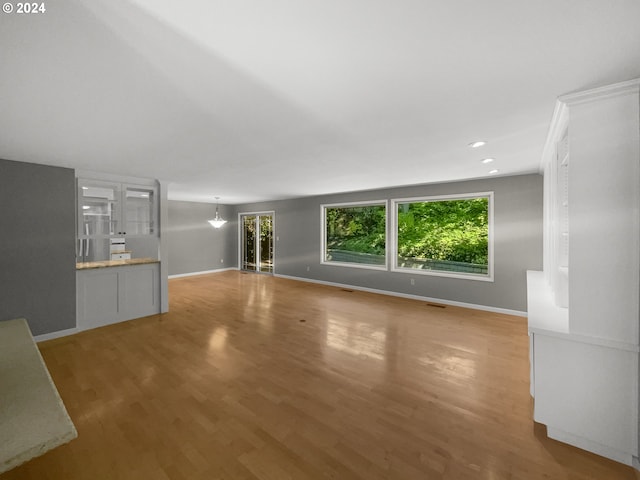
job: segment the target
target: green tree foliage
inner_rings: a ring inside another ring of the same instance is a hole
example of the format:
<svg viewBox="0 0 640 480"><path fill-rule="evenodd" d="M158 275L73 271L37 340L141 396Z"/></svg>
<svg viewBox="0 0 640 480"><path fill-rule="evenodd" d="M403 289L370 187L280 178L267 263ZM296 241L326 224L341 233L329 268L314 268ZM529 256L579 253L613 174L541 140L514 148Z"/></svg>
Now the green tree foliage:
<svg viewBox="0 0 640 480"><path fill-rule="evenodd" d="M488 198L476 198L472 199L406 203L398 205L398 254L402 257L463 262L484 265L488 265Z"/></svg>
<svg viewBox="0 0 640 480"><path fill-rule="evenodd" d="M326 213L327 239L327 248L348 251L381 255L385 255L385 205L371 205L369 206L327 208Z"/></svg>
<svg viewBox="0 0 640 480"><path fill-rule="evenodd" d="M468 199L404 203L398 204L398 255L404 258L451 261L483 265L488 265L488 198L473 198ZM381 205L367 206L326 208L327 232L327 248L331 249L362 253L381 255L385 255L385 207Z"/></svg>

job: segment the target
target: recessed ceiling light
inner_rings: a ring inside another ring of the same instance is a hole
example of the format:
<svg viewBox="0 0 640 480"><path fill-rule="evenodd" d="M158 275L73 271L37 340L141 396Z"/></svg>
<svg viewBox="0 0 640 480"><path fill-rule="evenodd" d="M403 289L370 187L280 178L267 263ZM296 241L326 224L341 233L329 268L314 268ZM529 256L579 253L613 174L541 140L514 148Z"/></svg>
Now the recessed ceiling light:
<svg viewBox="0 0 640 480"><path fill-rule="evenodd" d="M470 143L468 146L472 148L477 148L485 145L487 143L484 141L477 141Z"/></svg>
<svg viewBox="0 0 640 480"><path fill-rule="evenodd" d="M499 172L499 170L498 169L494 169L490 171L489 170L489 174L495 174Z"/></svg>
<svg viewBox="0 0 640 480"><path fill-rule="evenodd" d="M483 164L487 164L492 162L495 160L492 158L486 158L481 161Z"/></svg>

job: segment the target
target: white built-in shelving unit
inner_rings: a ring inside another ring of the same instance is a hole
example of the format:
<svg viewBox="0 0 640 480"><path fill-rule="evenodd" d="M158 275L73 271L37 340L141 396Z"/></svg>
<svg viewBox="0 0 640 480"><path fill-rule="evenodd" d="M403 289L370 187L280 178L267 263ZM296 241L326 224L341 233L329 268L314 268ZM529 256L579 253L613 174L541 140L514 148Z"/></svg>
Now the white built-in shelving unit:
<svg viewBox="0 0 640 480"><path fill-rule="evenodd" d="M534 420L547 425L548 436L638 468L638 405L640 321L640 79L559 97L542 161L545 178L544 195L544 272L528 272L528 308L531 355L531 391L534 396Z"/></svg>

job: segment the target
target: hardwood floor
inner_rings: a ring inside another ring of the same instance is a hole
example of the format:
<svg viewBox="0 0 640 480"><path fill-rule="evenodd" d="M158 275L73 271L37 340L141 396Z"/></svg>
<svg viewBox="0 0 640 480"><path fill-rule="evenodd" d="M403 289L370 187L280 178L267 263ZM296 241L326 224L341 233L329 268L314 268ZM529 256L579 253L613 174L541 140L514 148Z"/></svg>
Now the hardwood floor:
<svg viewBox="0 0 640 480"><path fill-rule="evenodd" d="M636 479L633 469L546 438L544 428L532 422L532 401L529 395L527 322L522 318L322 286L267 276L229 272L170 280L171 313L126 322L39 344L39 348L79 433L79 438L5 474L0 479L95 479L175 479L364 479L489 479Z"/></svg>

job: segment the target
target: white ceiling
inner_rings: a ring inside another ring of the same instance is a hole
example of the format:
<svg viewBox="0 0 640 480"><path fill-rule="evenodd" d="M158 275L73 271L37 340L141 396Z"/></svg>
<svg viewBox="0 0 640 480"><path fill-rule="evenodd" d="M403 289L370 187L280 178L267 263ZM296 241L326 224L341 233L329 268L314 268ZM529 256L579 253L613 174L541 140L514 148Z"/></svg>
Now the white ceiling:
<svg viewBox="0 0 640 480"><path fill-rule="evenodd" d="M640 0L269 0L45 0L46 14L0 14L0 158L167 180L171 200L212 201L215 195L228 204L409 184L438 182L483 177L496 167L500 176L537 171L557 95L640 77ZM475 151L466 145L479 138L489 143ZM488 155L496 160L488 166L479 162Z"/></svg>

